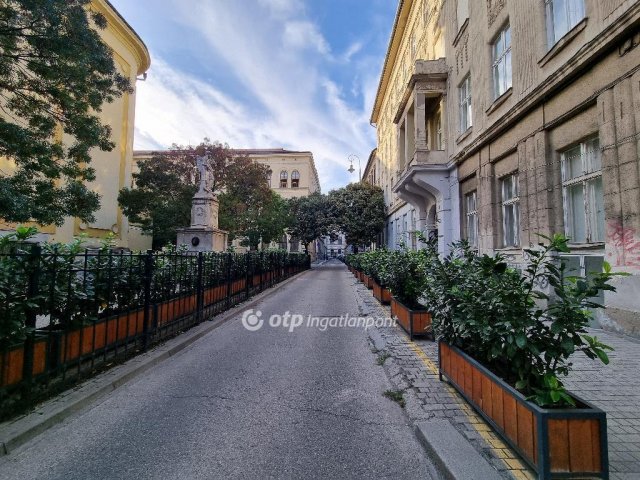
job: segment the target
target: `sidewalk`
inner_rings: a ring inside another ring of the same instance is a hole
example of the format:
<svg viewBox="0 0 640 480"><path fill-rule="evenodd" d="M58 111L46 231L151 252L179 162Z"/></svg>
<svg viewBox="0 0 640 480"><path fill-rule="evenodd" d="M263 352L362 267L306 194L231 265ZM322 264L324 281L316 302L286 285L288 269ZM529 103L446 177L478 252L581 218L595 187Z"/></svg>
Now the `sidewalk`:
<svg viewBox="0 0 640 480"><path fill-rule="evenodd" d="M407 414L413 423L428 420L448 420L488 462L506 479L535 479L535 475L518 456L466 402L448 383L439 381L437 345L429 340L410 340L400 326L388 328L377 328L369 332L378 354L388 358L385 362L385 370L398 389L405 392ZM607 412L611 479L618 480L640 479L640 344L633 340L603 331L595 330L590 333L597 335L600 340L617 349L610 354L611 363L606 366L580 355L575 356L574 371L565 383L569 389ZM355 288L364 314L385 317L390 315L389 308L380 305L362 284L357 284Z"/></svg>

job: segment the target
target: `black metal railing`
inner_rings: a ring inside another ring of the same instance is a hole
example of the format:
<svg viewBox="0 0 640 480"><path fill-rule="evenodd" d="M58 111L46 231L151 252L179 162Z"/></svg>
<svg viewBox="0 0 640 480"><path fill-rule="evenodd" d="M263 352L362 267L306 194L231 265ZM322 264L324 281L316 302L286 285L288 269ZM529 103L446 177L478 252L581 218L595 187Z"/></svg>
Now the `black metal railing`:
<svg viewBox="0 0 640 480"><path fill-rule="evenodd" d="M120 361L240 303L255 294L310 267L309 255L288 252L212 253L156 252L132 253L105 248L97 250L81 250L79 244L63 245L14 244L0 253L0 417L4 417L82 378L92 374L109 364Z"/></svg>

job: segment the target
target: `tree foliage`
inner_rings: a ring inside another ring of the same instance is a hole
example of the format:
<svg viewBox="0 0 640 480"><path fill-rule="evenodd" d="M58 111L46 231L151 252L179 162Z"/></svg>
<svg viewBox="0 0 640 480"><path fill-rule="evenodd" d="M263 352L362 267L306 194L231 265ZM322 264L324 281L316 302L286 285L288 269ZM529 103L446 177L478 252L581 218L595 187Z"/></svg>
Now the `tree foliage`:
<svg viewBox="0 0 640 480"><path fill-rule="evenodd" d="M235 162L228 172L225 191L220 194L220 228L229 232L230 239L241 238L244 245L256 248L261 242L265 245L282 236L289 224L289 218L288 205L279 195L272 191L265 179L269 171L268 166L254 162L246 157Z"/></svg>
<svg viewBox="0 0 640 480"><path fill-rule="evenodd" d="M145 233L152 235L154 248L159 248L166 244L176 242L177 229L190 225L191 206L193 196L197 190L194 174L195 162L187 156L169 155L159 154L148 160L138 161L139 172L132 174L136 185L132 188L125 188L120 191L118 201L124 213L130 221L140 225Z"/></svg>
<svg viewBox="0 0 640 480"><path fill-rule="evenodd" d="M286 232L290 224L290 215L289 204L281 196L269 189L263 199L258 203L246 203L236 196L224 193L220 196L221 204L220 226L230 232L233 237L241 237L241 245L256 249L262 243L263 248L267 246L273 241L279 240Z"/></svg>
<svg viewBox="0 0 640 480"><path fill-rule="evenodd" d="M306 251L308 244L316 239L329 234L330 226L334 222L330 214L330 208L327 196L318 193L314 193L308 196L289 199L289 203L291 214L291 223L288 231L293 236L301 240L304 245Z"/></svg>
<svg viewBox="0 0 640 480"><path fill-rule="evenodd" d="M61 224L65 216L74 216L86 221L93 221L93 213L99 208L99 195L88 188L86 182L94 180L90 151L95 148L108 152L114 148L110 127L101 123L99 115L103 104L131 91L129 80L117 71L110 48L103 43L98 31L107 27L105 16L87 9L91 0L75 0L59 1L3 0L0 5L0 156L9 160L11 168L0 173L0 217L15 222L34 220L42 224ZM67 139L63 144L63 133Z"/></svg>
<svg viewBox="0 0 640 480"><path fill-rule="evenodd" d="M209 154L211 167L210 185L213 192L217 194L220 202L219 225L221 229L228 230L232 239L249 235L254 239L257 231L266 238L274 235L265 223L265 218L273 218L273 211L283 208L273 196L266 180L268 167L254 162L248 157L236 155L227 145L205 139L201 144L195 147L183 147L175 145L168 151L160 153L149 160L138 161L139 172L133 174L135 186L121 189L118 200L123 211L129 220L140 225L146 233L152 234L154 247L176 242L177 229L189 226L192 198L198 188L199 180L196 175L196 155Z"/></svg>
<svg viewBox="0 0 640 480"><path fill-rule="evenodd" d="M343 232L346 236L348 243L355 246L366 245L376 240L377 236L383 231L386 213L383 191L379 187L362 182L350 184L343 188L331 191L328 196L329 209L328 214L333 225L332 230Z"/></svg>

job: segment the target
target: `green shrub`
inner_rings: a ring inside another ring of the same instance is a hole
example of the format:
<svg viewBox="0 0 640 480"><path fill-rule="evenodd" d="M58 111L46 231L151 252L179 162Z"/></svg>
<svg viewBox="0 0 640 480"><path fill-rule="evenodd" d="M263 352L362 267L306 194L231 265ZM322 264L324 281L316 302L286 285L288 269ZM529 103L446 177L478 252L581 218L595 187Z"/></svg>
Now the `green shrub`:
<svg viewBox="0 0 640 480"><path fill-rule="evenodd" d="M609 283L613 275L607 264L604 272L593 272L586 277L568 276L565 264L557 258L559 253L568 252L567 238L560 234L547 239L550 244L524 250L530 261L523 273L509 267L502 256L477 255L463 242L453 245L452 253L444 258L439 258L433 244L427 247L426 279L423 295L433 315L434 329L440 339L465 351L541 406L557 406L572 405L574 400L565 392L559 377L567 375L571 368L570 356L579 350L589 357L608 363L606 351L612 349L585 333L595 309L603 307L592 300L602 290L615 290ZM535 287L540 284L549 284L553 292L552 297Z"/></svg>

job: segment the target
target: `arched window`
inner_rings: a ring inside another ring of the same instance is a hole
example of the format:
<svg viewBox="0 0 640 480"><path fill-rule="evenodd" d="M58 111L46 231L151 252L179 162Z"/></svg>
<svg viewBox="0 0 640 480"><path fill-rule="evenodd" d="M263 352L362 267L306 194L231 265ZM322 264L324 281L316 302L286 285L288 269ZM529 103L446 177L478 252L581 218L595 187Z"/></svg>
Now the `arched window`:
<svg viewBox="0 0 640 480"><path fill-rule="evenodd" d="M292 179L291 186L293 188L297 188L299 187L300 179L300 173L296 170L295 169L292 173L291 178Z"/></svg>
<svg viewBox="0 0 640 480"><path fill-rule="evenodd" d="M288 186L288 173L286 170L282 170L280 174L280 188L287 188Z"/></svg>

